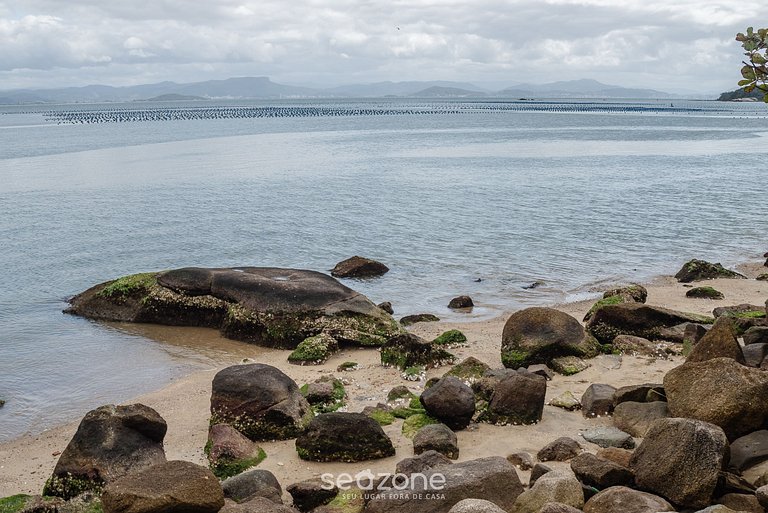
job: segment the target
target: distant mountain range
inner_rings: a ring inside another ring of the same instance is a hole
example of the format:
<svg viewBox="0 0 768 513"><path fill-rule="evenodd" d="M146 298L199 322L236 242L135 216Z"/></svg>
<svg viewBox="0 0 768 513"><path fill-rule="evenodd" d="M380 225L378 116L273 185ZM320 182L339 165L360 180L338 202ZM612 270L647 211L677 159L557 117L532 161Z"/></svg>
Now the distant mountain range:
<svg viewBox="0 0 768 513"><path fill-rule="evenodd" d="M267 99L271 98L398 97L422 97L426 98L447 97L504 97L537 99L544 98L625 98L644 99L677 97L668 93L647 89L634 89L604 84L593 80L564 81L545 84L520 84L498 91L487 90L469 83L442 81L383 82L368 84L354 84L325 89L278 84L265 77L242 77L183 84L170 82L120 87L97 85L52 89L27 89L0 91L0 104L30 104L104 102L191 100L196 99Z"/></svg>

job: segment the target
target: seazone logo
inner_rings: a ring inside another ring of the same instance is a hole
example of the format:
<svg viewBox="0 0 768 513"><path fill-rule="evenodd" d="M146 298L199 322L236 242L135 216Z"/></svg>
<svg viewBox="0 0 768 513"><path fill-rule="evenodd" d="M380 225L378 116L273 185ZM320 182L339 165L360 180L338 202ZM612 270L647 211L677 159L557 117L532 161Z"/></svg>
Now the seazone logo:
<svg viewBox="0 0 768 513"><path fill-rule="evenodd" d="M327 490L337 489L342 493L354 489L364 492L366 500L377 498L405 498L426 500L443 499L445 495L438 493L445 488L446 480L445 476L439 472L428 475L421 473L405 474L375 473L368 469L353 475L346 473L336 475L328 473L321 474L322 489Z"/></svg>

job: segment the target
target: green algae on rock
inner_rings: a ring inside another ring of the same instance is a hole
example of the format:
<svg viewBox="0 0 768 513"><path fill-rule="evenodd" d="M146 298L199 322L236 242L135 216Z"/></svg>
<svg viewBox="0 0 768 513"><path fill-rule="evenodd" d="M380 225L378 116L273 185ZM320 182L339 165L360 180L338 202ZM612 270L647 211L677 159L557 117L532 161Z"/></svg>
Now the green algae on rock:
<svg viewBox="0 0 768 513"><path fill-rule="evenodd" d="M711 263L703 260L693 259L684 264L675 276L678 281L682 283L689 283L693 281L699 281L718 278L746 278L742 274L726 269L719 263Z"/></svg>
<svg viewBox="0 0 768 513"><path fill-rule="evenodd" d="M288 362L300 365L319 365L325 362L333 354L339 349L338 342L332 337L324 332L307 338L301 342L293 352L288 357Z"/></svg>
<svg viewBox="0 0 768 513"><path fill-rule="evenodd" d="M382 365L395 367L404 371L410 367L422 366L428 369L455 362L455 356L429 341L410 333L405 333L391 338L381 349L381 361Z"/></svg>
<svg viewBox="0 0 768 513"><path fill-rule="evenodd" d="M708 286L704 286L702 287L696 287L689 289L686 293L686 297L691 298L709 299L718 300L724 299L725 295L721 292L712 287Z"/></svg>
<svg viewBox="0 0 768 513"><path fill-rule="evenodd" d="M324 333L342 344L377 347L403 331L397 321L362 295L323 273L305 270L250 267L232 268L185 268L162 272L135 274L97 285L73 297L65 312L97 320L149 323L177 326L193 326L219 329L226 337L270 347L295 349L305 339Z"/></svg>

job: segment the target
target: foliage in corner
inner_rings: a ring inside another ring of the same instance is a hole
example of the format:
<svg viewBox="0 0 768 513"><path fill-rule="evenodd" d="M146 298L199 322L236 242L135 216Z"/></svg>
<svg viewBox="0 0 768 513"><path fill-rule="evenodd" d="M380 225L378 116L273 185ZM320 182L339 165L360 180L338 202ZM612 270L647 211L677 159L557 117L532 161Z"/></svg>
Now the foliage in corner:
<svg viewBox="0 0 768 513"><path fill-rule="evenodd" d="M742 67L741 72L743 79L737 83L748 93L757 90L764 93L763 100L768 104L768 28L754 30L753 27L748 27L745 33L738 33L735 39L743 45L744 53L748 60L743 62L744 66Z"/></svg>

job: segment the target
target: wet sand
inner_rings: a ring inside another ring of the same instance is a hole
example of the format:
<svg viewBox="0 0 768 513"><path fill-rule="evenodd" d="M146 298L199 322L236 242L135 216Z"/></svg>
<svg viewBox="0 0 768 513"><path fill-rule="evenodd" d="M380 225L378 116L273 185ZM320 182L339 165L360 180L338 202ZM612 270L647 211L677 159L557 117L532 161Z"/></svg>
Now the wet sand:
<svg viewBox="0 0 768 513"><path fill-rule="evenodd" d="M295 366L286 362L290 351L266 349L224 339L214 330L149 326L126 326L132 331L170 344L199 345L210 363L208 367L181 378L163 389L135 398L134 402L139 402L155 408L169 424L164 446L169 459L182 459L206 465L203 448L206 443L212 378L219 369L248 360L275 365L293 378L299 385L313 381L323 374L333 373L347 381L348 411L359 411L366 406L386 401L387 392L394 386L405 384L418 394L423 388L423 383L404 381L397 370L382 367L379 363L379 352L373 349L344 350L320 366ZM481 457L527 451L534 454L547 443L563 435L580 439L585 447L593 451L597 448L579 438L579 430L602 425L610 425L610 419L585 419L580 412L571 412L545 405L543 420L535 426L495 426L480 424L458 433L461 461ZM40 493L58 458L77 428L77 421L31 436L26 436L0 445L0 497L20 493ZM713 307L747 303L763 306L768 295L768 282L753 280L757 275L768 271L760 262L743 266L739 270L750 279L714 280L704 283L724 292L726 300L689 299L684 296L689 288L670 277L661 277L648 284L648 304L703 314L711 313ZM590 368L572 377L556 376L547 386L547 401L567 390L579 397L591 383L606 383L617 387L650 382L661 383L664 373L683 362L681 356L666 360L628 356L603 355L589 361ZM283 486L324 473L354 472L369 469L373 472L393 472L397 461L413 455L411 440L400 435L401 419L384 428L398 449L396 456L380 460L353 464L304 462L297 457L293 440L261 443L268 456L259 467L273 471ZM420 323L410 328L414 333L430 339L449 329L461 329L468 338L468 346L452 350L459 360L472 355L494 367L501 367L500 354L501 333L508 314L488 321ZM581 319L592 304L593 300L556 306L561 310ZM336 374L336 366L345 361L359 362L360 369ZM427 377L441 376L448 368L429 370ZM527 481L527 472L520 472L522 480Z"/></svg>

